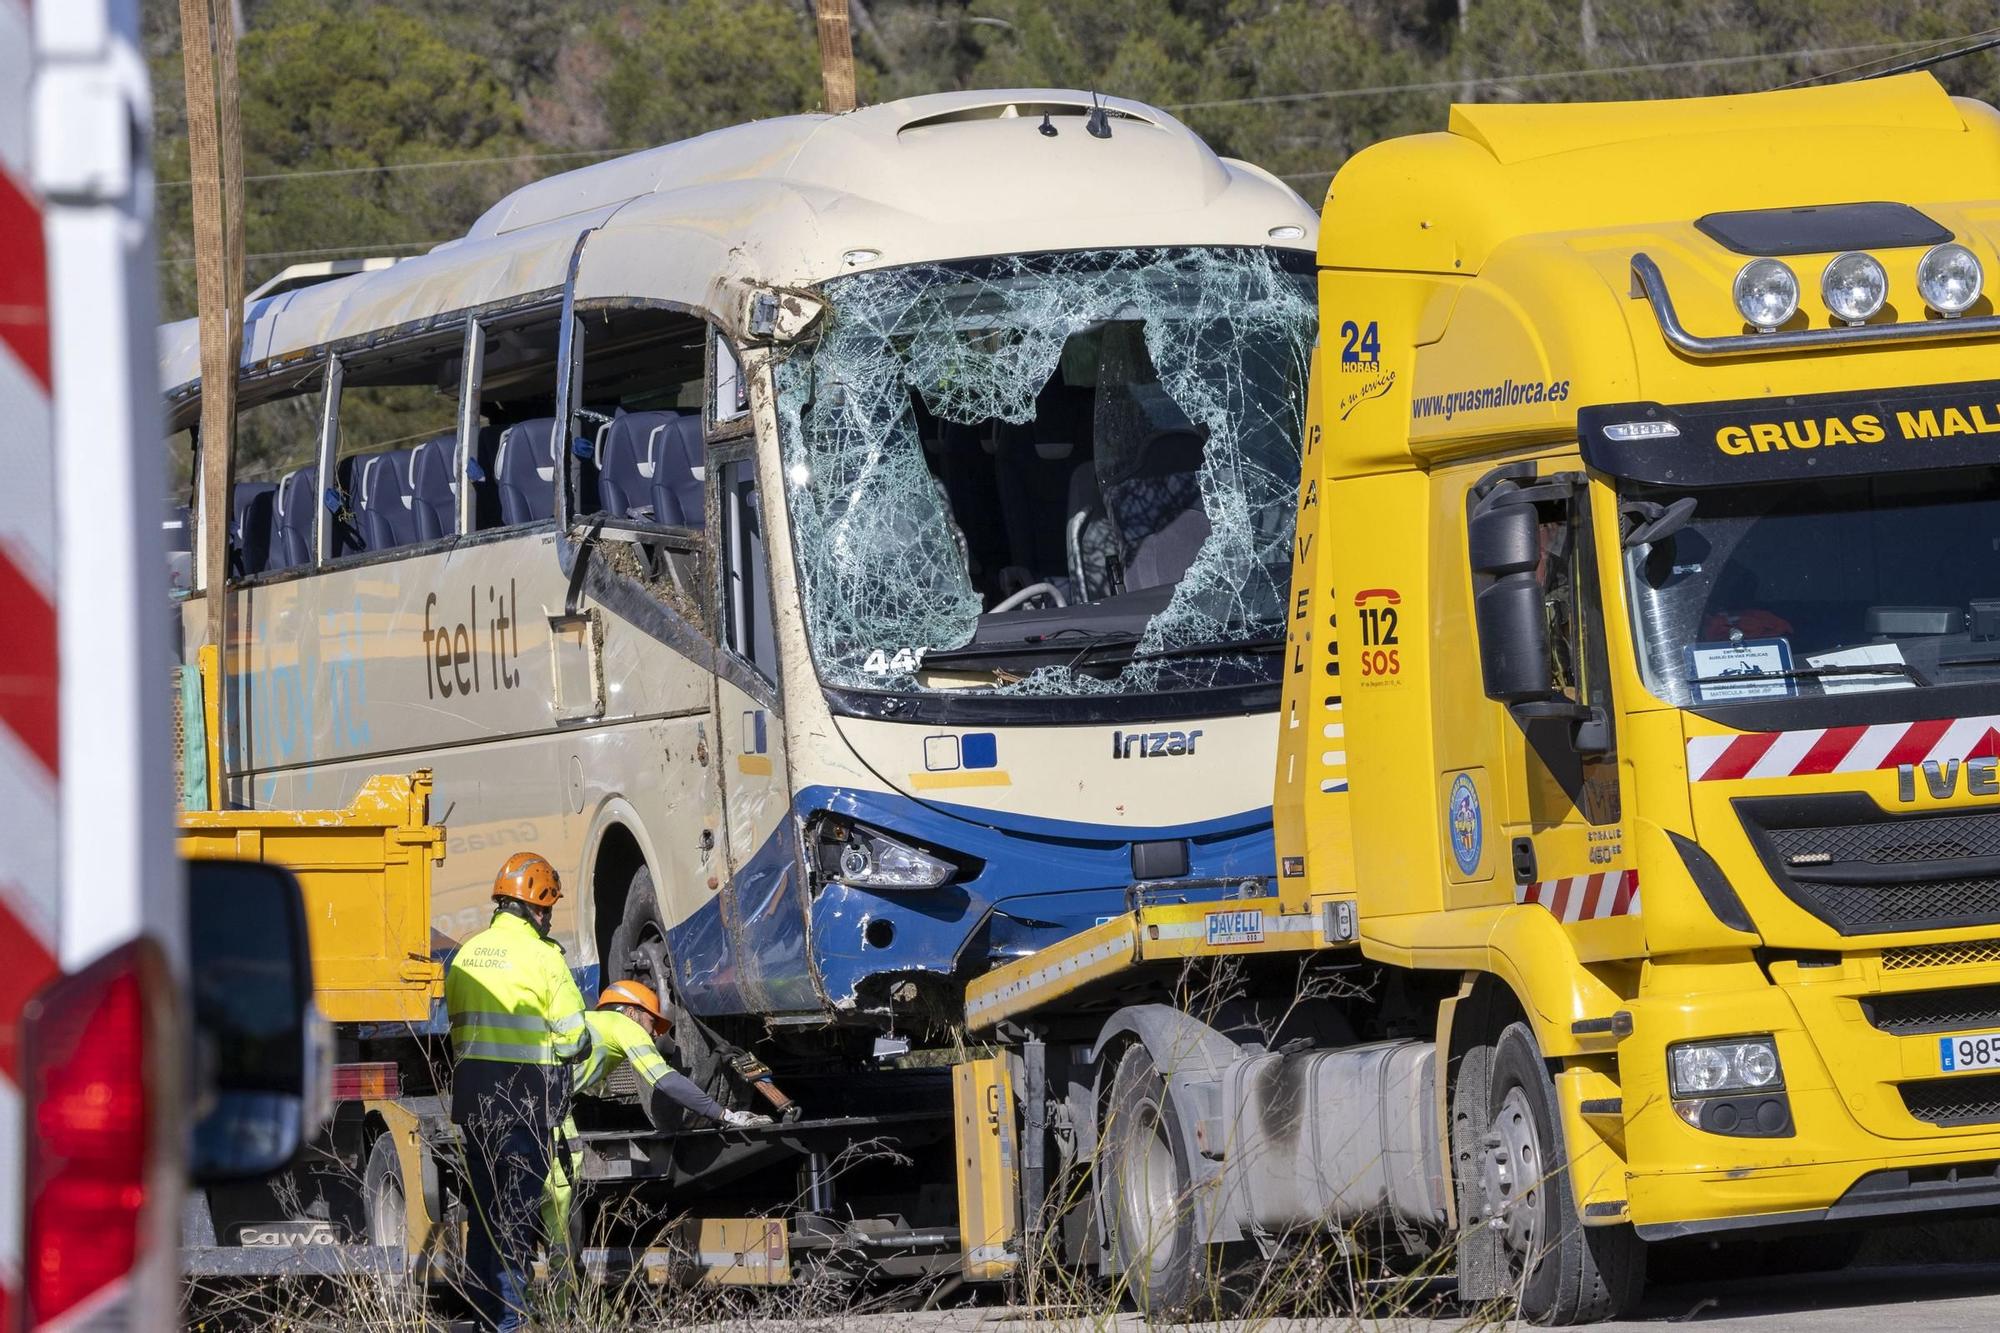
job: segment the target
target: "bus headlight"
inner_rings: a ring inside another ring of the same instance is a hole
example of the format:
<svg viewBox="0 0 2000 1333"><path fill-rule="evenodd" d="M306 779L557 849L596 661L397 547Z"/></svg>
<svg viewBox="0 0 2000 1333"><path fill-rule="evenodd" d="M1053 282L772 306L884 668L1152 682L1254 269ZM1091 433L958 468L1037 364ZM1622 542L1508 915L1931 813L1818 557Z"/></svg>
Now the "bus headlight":
<svg viewBox="0 0 2000 1333"><path fill-rule="evenodd" d="M1761 1035L1718 1042L1683 1043L1669 1048L1668 1055L1672 1093L1675 1098L1699 1097L1725 1093L1774 1089L1781 1086L1781 1070L1773 1037Z"/></svg>
<svg viewBox="0 0 2000 1333"><path fill-rule="evenodd" d="M1945 317L1956 317L1980 299L1983 281L1983 268L1977 256L1965 246L1953 241L1931 247L1920 259L1917 270L1917 282L1920 293L1929 307Z"/></svg>
<svg viewBox="0 0 2000 1333"><path fill-rule="evenodd" d="M1791 318L1799 305L1799 289L1796 276L1789 266L1775 259L1759 258L1746 263L1739 271L1733 283L1734 303L1745 321L1762 332L1772 332Z"/></svg>
<svg viewBox="0 0 2000 1333"><path fill-rule="evenodd" d="M1878 260L1865 252L1851 251L1839 255L1829 262L1823 273L1821 287L1826 306L1834 315L1852 325L1862 324L1880 310L1886 300L1887 284L1886 272Z"/></svg>
<svg viewBox="0 0 2000 1333"><path fill-rule="evenodd" d="M817 824L817 861L822 875L849 886L881 890L919 890L939 887L957 876L959 866L868 826L828 817Z"/></svg>

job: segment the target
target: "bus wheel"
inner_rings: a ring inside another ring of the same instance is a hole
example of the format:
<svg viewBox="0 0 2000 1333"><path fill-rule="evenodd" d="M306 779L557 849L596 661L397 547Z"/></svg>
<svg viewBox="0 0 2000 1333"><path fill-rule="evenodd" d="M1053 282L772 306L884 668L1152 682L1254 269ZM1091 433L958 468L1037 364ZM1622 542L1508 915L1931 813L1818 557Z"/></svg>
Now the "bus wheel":
<svg viewBox="0 0 2000 1333"><path fill-rule="evenodd" d="M671 1024L678 1068L717 1100L726 1100L727 1082L721 1057L680 1005L667 949L667 939L650 868L643 864L634 871L624 898L620 923L612 937L605 982L634 977L655 991Z"/></svg>
<svg viewBox="0 0 2000 1333"><path fill-rule="evenodd" d="M1554 1085L1528 1026L1517 1022L1504 1030L1493 1050L1486 1133L1476 1152L1481 1210L1477 1224L1498 1228L1507 1287L1519 1296L1522 1315L1539 1324L1577 1324L1615 1317L1635 1307L1645 1281L1645 1247L1628 1226L1585 1227L1574 1204Z"/></svg>
<svg viewBox="0 0 2000 1333"><path fill-rule="evenodd" d="M1151 1320L1194 1314L1203 1294L1199 1287L1202 1266L1195 1236L1192 1170L1183 1146L1177 1114L1167 1084L1144 1047L1135 1043L1124 1052L1115 1069L1100 1145L1099 1186L1113 1257L1122 1283L1134 1306Z"/></svg>
<svg viewBox="0 0 2000 1333"><path fill-rule="evenodd" d="M386 1296L401 1290L411 1271L408 1242L407 1199L400 1160L392 1134L384 1133L376 1137L367 1156L363 1178L363 1189L369 1245L394 1251L396 1268L380 1276L380 1286Z"/></svg>

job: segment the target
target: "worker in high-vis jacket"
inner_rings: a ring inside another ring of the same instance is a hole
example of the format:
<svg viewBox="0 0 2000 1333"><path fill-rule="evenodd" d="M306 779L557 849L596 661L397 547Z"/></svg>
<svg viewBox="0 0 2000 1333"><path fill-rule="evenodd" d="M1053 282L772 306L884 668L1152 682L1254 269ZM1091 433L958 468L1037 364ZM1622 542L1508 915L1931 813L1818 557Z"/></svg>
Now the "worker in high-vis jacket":
<svg viewBox="0 0 2000 1333"><path fill-rule="evenodd" d="M659 1038L670 1030L656 992L636 980L616 981L601 993L595 1009L584 1017L591 1036L590 1050L575 1072L574 1090L581 1092L606 1080L620 1067L629 1064L639 1083L647 1116L656 1128L665 1131L678 1125L675 1107L724 1125L741 1128L772 1124L769 1116L724 1108L689 1078L671 1068L658 1049ZM544 1225L553 1249L567 1245L573 1186L569 1175L570 1155L559 1148L549 1174L543 1205ZM559 1143L575 1139L574 1119L566 1119L558 1131Z"/></svg>
<svg viewBox="0 0 2000 1333"><path fill-rule="evenodd" d="M582 999L559 946L547 936L555 906L562 894L559 876L548 860L531 852L510 856L494 881L492 923L459 947L446 977L446 999L454 1055L452 1120L463 1128L469 1181L475 1207L468 1230L466 1259L475 1307L482 1327L502 1331L520 1328L527 1322L526 1286L542 1235L539 1203L551 1165L551 1131L563 1116L570 1090L571 1064L584 1058L591 1044Z"/></svg>

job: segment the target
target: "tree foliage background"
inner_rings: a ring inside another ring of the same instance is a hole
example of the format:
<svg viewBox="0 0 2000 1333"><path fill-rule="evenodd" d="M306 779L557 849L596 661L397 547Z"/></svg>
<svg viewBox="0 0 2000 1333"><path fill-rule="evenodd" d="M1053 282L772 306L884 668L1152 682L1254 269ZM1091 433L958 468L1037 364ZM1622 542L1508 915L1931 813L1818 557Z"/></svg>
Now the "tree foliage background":
<svg viewBox="0 0 2000 1333"><path fill-rule="evenodd" d="M851 0L862 100L972 87L1067 86L1140 98L1175 112L1221 152L1266 166L1316 203L1347 155L1381 137L1442 127L1451 100L1573 100L1676 96L1757 90L1930 50L2000 23L1988 0L1289 0ZM502 194L535 177L746 120L818 109L821 99L812 0L240 0L247 29L240 47L250 285L297 261L358 255L417 253L456 235ZM163 304L170 319L193 313L194 288L177 0L143 0L155 87ZM1952 91L1992 100L2000 93L2000 58L1989 52L1945 65L1937 73Z"/></svg>

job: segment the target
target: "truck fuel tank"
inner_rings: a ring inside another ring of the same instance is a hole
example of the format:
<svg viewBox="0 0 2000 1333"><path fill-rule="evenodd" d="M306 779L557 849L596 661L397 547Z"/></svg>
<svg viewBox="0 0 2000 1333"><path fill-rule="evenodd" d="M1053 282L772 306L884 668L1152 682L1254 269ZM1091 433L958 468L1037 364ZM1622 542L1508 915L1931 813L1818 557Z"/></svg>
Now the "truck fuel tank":
<svg viewBox="0 0 2000 1333"><path fill-rule="evenodd" d="M1223 1205L1246 1232L1276 1234L1308 1224L1337 1227L1371 1218L1442 1230L1446 1222L1446 1169L1441 1160L1434 1043L1402 1040L1337 1049L1251 1055L1227 1069L1222 1107L1232 1108L1227 1118L1202 1122L1197 1138L1204 1156L1221 1160Z"/></svg>

